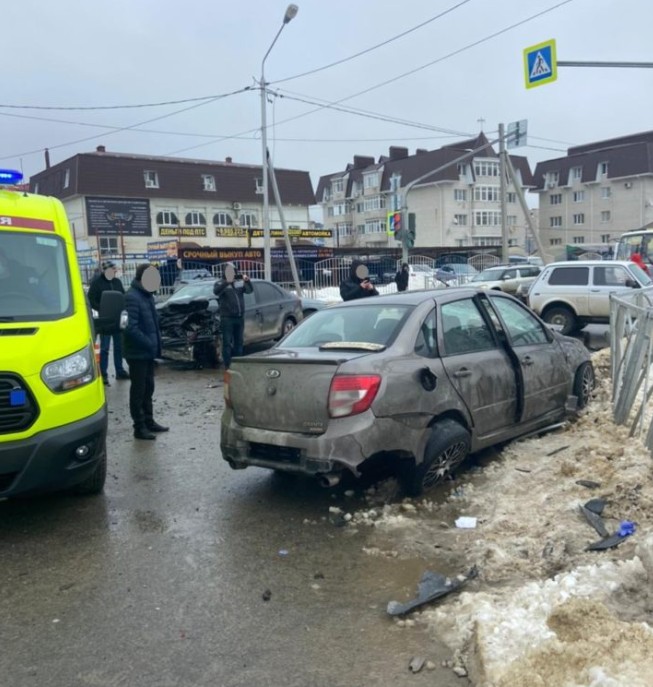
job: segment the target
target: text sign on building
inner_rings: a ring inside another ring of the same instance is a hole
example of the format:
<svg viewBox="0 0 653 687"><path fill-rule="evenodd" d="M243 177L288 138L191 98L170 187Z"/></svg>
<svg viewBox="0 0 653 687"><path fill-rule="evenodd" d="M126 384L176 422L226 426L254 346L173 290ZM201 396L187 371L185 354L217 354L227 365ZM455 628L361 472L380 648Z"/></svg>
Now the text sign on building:
<svg viewBox="0 0 653 687"><path fill-rule="evenodd" d="M86 215L89 235L114 236L151 236L152 232L149 200L143 199L109 198L101 197L86 197Z"/></svg>
<svg viewBox="0 0 653 687"><path fill-rule="evenodd" d="M555 38L551 40L526 48L523 52L526 88L531 88L557 80L557 67Z"/></svg>
<svg viewBox="0 0 653 687"><path fill-rule="evenodd" d="M159 227L159 235L163 237L207 237L207 231L206 227L195 227L182 226L178 227Z"/></svg>
<svg viewBox="0 0 653 687"><path fill-rule="evenodd" d="M289 227L288 230L289 237L296 238L310 239L325 238L331 238L332 234L332 229L302 229ZM283 238L284 235L283 230L277 229L273 229L269 232L272 238ZM262 229L250 229L250 231L252 238L258 238L263 237L264 234Z"/></svg>

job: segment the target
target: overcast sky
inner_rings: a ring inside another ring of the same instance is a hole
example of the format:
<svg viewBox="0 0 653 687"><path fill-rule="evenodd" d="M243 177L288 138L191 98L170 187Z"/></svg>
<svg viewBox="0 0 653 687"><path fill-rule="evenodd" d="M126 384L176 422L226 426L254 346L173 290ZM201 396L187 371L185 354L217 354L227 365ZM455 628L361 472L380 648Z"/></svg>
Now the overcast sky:
<svg viewBox="0 0 653 687"><path fill-rule="evenodd" d="M309 170L314 187L320 176L343 169L355 153L379 157L392 144L433 149L469 134L496 132L497 123L528 119L529 146L513 151L527 156L533 169L537 161L563 156L567 146L653 129L653 71L648 69L595 69L560 67L557 82L527 90L524 85L522 49L555 37L559 60L604 60L651 61L652 0L354 0L299 0L298 16L286 26L266 62L265 76L277 94L268 110L269 144L276 168ZM222 160L229 155L235 162L261 164L259 90L250 90L216 100L132 109L94 110L18 109L6 106L26 105L53 108L135 105L222 95L257 85L263 57L283 20L285 0L91 0L23 0L3 5L3 48L0 167L22 168L27 178L44 168L43 148L50 148L52 164L104 144L108 151ZM425 26L354 59L300 78L290 78L352 56L426 22ZM366 117L291 100L287 96L367 111ZM431 66L364 93L360 92L433 62ZM492 38L487 37L542 12L546 13ZM117 132L108 127L134 127ZM377 116L407 123L380 121Z"/></svg>

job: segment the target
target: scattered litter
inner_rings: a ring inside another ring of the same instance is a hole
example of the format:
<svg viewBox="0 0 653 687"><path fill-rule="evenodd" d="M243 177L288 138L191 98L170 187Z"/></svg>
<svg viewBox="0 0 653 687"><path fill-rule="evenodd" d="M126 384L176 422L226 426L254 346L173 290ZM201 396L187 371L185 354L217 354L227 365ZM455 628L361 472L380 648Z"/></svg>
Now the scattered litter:
<svg viewBox="0 0 653 687"><path fill-rule="evenodd" d="M468 675L467 671L464 667L460 665L455 665L452 670L459 677L465 677Z"/></svg>
<svg viewBox="0 0 653 687"><path fill-rule="evenodd" d="M599 541L589 545L586 549L588 551L596 551L605 550L616 547L628 537L635 533L636 529L635 523L628 521L622 521L620 524L619 529L612 535Z"/></svg>
<svg viewBox="0 0 653 687"><path fill-rule="evenodd" d="M210 384L205 387L209 389L218 388L219 385L217 384Z"/></svg>
<svg viewBox="0 0 653 687"><path fill-rule="evenodd" d="M426 668L431 671L435 669L436 668L436 664L430 660L426 662Z"/></svg>
<svg viewBox="0 0 653 687"><path fill-rule="evenodd" d="M455 524L457 528L470 529L476 528L477 522L477 518L468 516L462 516L456 519Z"/></svg>
<svg viewBox="0 0 653 687"><path fill-rule="evenodd" d="M315 583L313 583L312 585L311 583L311 588L316 591L321 589L321 587L319 584Z"/></svg>
<svg viewBox="0 0 653 687"><path fill-rule="evenodd" d="M634 522L628 521L621 521L619 529L617 533L621 537L626 537L634 534L636 530L636 526Z"/></svg>
<svg viewBox="0 0 653 687"><path fill-rule="evenodd" d="M278 555L282 557L284 557L288 555L289 551L285 549L281 549L278 551Z"/></svg>
<svg viewBox="0 0 653 687"><path fill-rule="evenodd" d="M346 490L343 494L347 497L353 497L355 494L354 490Z"/></svg>
<svg viewBox="0 0 653 687"><path fill-rule="evenodd" d="M314 574L314 579L324 579L325 577L323 573L319 572L318 572Z"/></svg>
<svg viewBox="0 0 653 687"><path fill-rule="evenodd" d="M579 504L579 510L588 522L602 538L606 538L610 536L600 515L587 508L588 507Z"/></svg>
<svg viewBox="0 0 653 687"><path fill-rule="evenodd" d="M546 454L548 456L552 456L569 448L571 447L569 445L565 445L557 448L551 451Z"/></svg>
<svg viewBox="0 0 653 687"><path fill-rule="evenodd" d="M576 484L583 486L589 489L596 489L600 487L602 485L599 483L594 481L581 479L576 481Z"/></svg>
<svg viewBox="0 0 653 687"><path fill-rule="evenodd" d="M426 661L423 657L413 657L409 664L409 670L413 673L417 673L421 671L424 666Z"/></svg>
<svg viewBox="0 0 653 687"><path fill-rule="evenodd" d="M585 508L594 513L601 515L607 503L606 499L591 499L585 503Z"/></svg>
<svg viewBox="0 0 653 687"><path fill-rule="evenodd" d="M405 614L418 607L457 590L461 587L469 580L477 576L478 571L475 565L464 575L459 575L453 580L442 575L431 571L425 571L418 585L418 596L414 599L405 603L401 603L396 601L390 601L387 606L387 613L392 616L401 615Z"/></svg>
<svg viewBox="0 0 653 687"><path fill-rule="evenodd" d="M270 590L268 589L264 591L262 595L262 600L266 602L270 600L272 594Z"/></svg>
<svg viewBox="0 0 653 687"><path fill-rule="evenodd" d="M516 470L523 473L531 473L532 471L531 469L516 467L515 470Z"/></svg>

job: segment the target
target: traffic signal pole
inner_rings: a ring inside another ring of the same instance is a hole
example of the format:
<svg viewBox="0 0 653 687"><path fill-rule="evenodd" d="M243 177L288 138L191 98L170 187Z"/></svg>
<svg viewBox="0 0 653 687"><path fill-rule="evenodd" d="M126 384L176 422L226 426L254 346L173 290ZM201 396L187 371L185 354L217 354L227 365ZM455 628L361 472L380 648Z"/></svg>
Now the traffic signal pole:
<svg viewBox="0 0 653 687"><path fill-rule="evenodd" d="M502 260L504 264L509 264L509 247L507 217L507 197L506 176L507 172L506 165L506 143L504 133L504 123L498 124L499 142L500 184L499 192L500 194L501 219L502 253Z"/></svg>

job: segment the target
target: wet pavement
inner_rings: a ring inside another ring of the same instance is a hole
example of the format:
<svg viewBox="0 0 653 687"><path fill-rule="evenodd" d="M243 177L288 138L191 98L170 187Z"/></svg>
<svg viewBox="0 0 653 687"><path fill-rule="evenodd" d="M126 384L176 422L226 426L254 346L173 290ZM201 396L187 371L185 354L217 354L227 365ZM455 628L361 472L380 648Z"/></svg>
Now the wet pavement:
<svg viewBox="0 0 653 687"><path fill-rule="evenodd" d="M222 404L221 372L207 370L179 371L166 364L157 368L156 418L173 429L153 442L134 442L127 407L129 382L113 381L107 393L110 406L110 467L104 496L85 498L57 496L0 503L0 683L17 687L136 686L141 687L223 686L350 687L373 685L468 685L441 664L451 653L421 628L400 628L384 613L387 601L411 599L424 568L452 573L446 560L401 560L368 556L361 551L375 537L373 531L334 526L328 519L329 506L366 508L364 500L325 490L313 482L273 474L260 469L233 472L219 455L219 423ZM434 662L437 668L412 675L407 666L416 654Z"/></svg>

